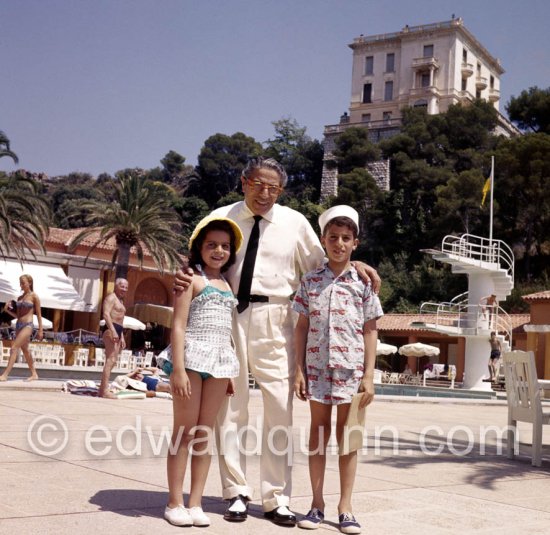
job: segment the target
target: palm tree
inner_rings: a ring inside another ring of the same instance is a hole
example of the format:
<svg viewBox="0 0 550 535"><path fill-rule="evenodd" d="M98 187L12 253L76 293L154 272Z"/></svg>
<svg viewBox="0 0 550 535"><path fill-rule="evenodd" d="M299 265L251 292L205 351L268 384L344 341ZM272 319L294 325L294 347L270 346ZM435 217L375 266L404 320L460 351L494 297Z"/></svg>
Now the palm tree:
<svg viewBox="0 0 550 535"><path fill-rule="evenodd" d="M18 162L18 157L14 152L10 150L10 142L4 132L0 130L0 157L11 157L15 164L19 163Z"/></svg>
<svg viewBox="0 0 550 535"><path fill-rule="evenodd" d="M79 211L87 212L84 219L88 227L75 236L69 245L69 250L73 250L86 238L91 237L93 242L86 257L98 246L105 243L113 237L117 245L112 258L113 266L116 262L116 278L127 278L131 248L135 249L140 267L143 262L144 252L146 248L161 272L168 267L171 271L178 266L180 261L178 250L180 243L178 238L179 220L171 205L168 195L168 188L162 184L149 182L135 169L127 173L114 183L112 199L102 201L90 200L82 203Z"/></svg>
<svg viewBox="0 0 550 535"><path fill-rule="evenodd" d="M44 253L44 242L47 235L51 218L51 211L46 200L40 193L39 184L22 172L17 172L10 175L0 174L0 255L4 258L9 255L14 255L21 261L26 257L27 251L34 259L36 248Z"/></svg>

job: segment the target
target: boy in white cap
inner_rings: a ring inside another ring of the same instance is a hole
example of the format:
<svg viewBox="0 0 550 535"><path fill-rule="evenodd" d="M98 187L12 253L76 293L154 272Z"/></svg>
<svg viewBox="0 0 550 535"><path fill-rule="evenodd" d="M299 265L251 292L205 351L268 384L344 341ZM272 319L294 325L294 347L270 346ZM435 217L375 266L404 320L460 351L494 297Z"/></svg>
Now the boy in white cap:
<svg viewBox="0 0 550 535"><path fill-rule="evenodd" d="M372 291L371 284L362 281L350 261L352 253L358 246L359 214L350 206L340 205L329 209L320 216L321 240L329 259L322 267L308 273L303 277L292 306L299 314L295 335L296 376L294 387L296 396L303 401L309 400L311 418L309 448L309 469L313 495L311 510L297 525L305 529L317 529L324 519L323 485L326 462L326 448L330 437L332 405L337 405L337 423L336 432L338 445L343 441L344 427L353 395L359 392L364 393L358 408L363 408L373 400L374 394L373 378L377 341L376 319L383 315L378 296ZM352 513L351 499L357 464L357 451L339 457L341 497L338 506L340 532L345 533L360 533L361 528Z"/></svg>

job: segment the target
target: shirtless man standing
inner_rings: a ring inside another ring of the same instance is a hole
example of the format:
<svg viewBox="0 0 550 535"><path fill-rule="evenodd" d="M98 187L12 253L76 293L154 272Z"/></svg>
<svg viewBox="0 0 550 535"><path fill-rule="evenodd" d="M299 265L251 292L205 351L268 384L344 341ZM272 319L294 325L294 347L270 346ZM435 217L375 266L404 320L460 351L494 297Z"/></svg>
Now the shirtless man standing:
<svg viewBox="0 0 550 535"><path fill-rule="evenodd" d="M107 295L103 303L103 317L105 321L105 330L103 334L103 340L105 347L105 360L99 392L99 396L112 399L116 399L115 395L109 391L109 384L110 374L120 353L125 347L125 342L123 334L123 322L126 310L123 304L123 300L128 290L128 280L121 278L116 278L115 283L114 292Z"/></svg>

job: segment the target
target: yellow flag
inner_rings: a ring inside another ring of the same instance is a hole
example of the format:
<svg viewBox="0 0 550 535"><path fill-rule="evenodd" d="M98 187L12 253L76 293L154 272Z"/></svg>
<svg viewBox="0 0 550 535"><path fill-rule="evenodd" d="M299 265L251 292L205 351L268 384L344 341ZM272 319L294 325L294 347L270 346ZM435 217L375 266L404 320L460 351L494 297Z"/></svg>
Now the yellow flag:
<svg viewBox="0 0 550 535"><path fill-rule="evenodd" d="M491 184L491 177L490 177L486 179L486 180L482 191L483 195L480 207L483 207L487 194L490 190Z"/></svg>

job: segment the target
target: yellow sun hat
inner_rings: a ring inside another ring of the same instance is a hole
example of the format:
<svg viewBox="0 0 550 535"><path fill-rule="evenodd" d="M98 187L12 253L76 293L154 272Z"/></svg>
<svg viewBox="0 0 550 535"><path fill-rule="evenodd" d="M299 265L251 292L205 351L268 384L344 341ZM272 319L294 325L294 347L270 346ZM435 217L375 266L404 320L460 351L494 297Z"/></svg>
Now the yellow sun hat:
<svg viewBox="0 0 550 535"><path fill-rule="evenodd" d="M209 224L215 221L221 221L226 222L230 225L234 235L235 240L235 252L238 252L241 247L243 240L243 236L240 228L236 222L226 217L213 215L210 215L205 217L198 223L189 239L189 250L191 250L194 241L202 230Z"/></svg>

